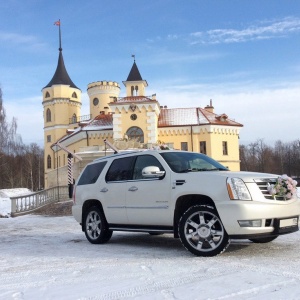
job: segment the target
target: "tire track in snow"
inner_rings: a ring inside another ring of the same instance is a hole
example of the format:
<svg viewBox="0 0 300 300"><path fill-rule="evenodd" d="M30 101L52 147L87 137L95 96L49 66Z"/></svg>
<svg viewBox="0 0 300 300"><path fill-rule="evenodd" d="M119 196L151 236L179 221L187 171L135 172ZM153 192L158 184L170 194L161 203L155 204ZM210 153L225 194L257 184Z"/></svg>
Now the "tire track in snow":
<svg viewBox="0 0 300 300"><path fill-rule="evenodd" d="M126 289L103 294L104 295L88 297L82 297L78 299L82 300L111 300L128 298L133 297L137 297L144 296L148 294L161 291L163 296L165 297L167 292L169 297L173 292L167 291L168 289L184 285L190 283L198 282L200 280L207 277L211 278L218 277L224 275L229 272L237 272L236 268L217 270L208 269L209 275L207 272L203 273L196 273L190 274L186 276L180 277L178 279L177 275L170 279L164 280L160 280L156 282L150 282L145 286L139 286ZM170 275L174 275L173 271Z"/></svg>

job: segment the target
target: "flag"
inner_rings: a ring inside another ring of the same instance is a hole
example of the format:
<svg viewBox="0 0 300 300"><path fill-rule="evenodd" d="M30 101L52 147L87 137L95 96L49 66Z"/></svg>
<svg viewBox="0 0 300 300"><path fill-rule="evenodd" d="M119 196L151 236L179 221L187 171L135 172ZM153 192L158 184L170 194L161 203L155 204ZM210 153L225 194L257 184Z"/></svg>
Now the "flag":
<svg viewBox="0 0 300 300"><path fill-rule="evenodd" d="M60 26L60 20L59 20L55 22L54 21L54 25Z"/></svg>

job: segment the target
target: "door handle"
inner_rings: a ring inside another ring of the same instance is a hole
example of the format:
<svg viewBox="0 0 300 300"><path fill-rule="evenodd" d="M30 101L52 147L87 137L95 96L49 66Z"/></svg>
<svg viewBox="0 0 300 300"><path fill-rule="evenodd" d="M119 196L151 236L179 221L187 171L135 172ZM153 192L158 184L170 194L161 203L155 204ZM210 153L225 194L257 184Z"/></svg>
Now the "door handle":
<svg viewBox="0 0 300 300"><path fill-rule="evenodd" d="M108 191L109 190L105 187L106 188L103 188L99 191L104 193Z"/></svg>
<svg viewBox="0 0 300 300"><path fill-rule="evenodd" d="M138 188L134 186L133 186L129 188L128 191L132 191L133 192L138 190Z"/></svg>

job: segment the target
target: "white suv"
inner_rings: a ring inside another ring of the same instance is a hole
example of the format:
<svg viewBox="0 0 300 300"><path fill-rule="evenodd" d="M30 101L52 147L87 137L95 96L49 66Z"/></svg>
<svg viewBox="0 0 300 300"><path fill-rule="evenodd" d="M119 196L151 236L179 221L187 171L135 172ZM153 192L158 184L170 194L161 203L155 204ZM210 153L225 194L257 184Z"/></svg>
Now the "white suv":
<svg viewBox="0 0 300 300"><path fill-rule="evenodd" d="M173 233L175 237L179 237L186 249L198 256L213 256L223 252L228 246L231 239L248 239L254 242L263 243L270 242L280 235L297 231L300 212L300 202L296 195L289 199L272 195L268 191L268 186L276 181L279 175L247 172L231 172L225 167L209 157L200 153L166 150L149 150L143 151L122 153L100 158L87 165L77 180L74 189L74 204L72 208L73 215L80 224L88 240L94 244L108 242L112 235L113 231L126 231L147 232L151 234Z"/></svg>

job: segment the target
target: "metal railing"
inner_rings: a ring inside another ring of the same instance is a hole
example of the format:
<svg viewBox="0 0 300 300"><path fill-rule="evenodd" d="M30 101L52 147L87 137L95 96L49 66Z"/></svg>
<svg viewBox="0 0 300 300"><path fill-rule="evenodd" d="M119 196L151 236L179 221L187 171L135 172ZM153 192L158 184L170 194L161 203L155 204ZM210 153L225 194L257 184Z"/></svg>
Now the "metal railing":
<svg viewBox="0 0 300 300"><path fill-rule="evenodd" d="M68 186L60 186L54 187L48 189L33 193L14 197L10 197L11 201L11 216L14 217L25 214L30 213L35 210L48 204L63 201L69 200Z"/></svg>

